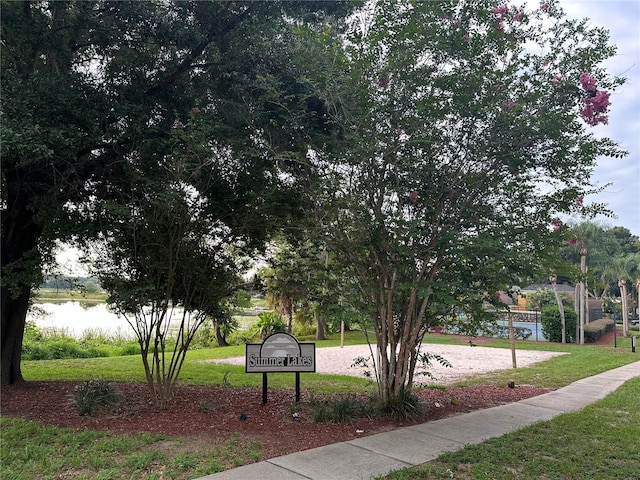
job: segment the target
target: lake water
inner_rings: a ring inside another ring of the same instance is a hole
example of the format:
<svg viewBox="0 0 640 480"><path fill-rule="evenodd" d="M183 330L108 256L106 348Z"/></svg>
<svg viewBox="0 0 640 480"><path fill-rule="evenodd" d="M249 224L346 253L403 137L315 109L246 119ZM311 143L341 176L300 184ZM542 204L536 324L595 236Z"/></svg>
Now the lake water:
<svg viewBox="0 0 640 480"><path fill-rule="evenodd" d="M85 333L100 334L109 337L114 337L134 338L135 336L132 328L123 317L116 314L110 310L105 303L100 303L69 301L64 302L38 303L31 308L27 316L27 321L33 321L38 328L45 332L62 332L77 339L82 338Z"/></svg>
<svg viewBox="0 0 640 480"><path fill-rule="evenodd" d="M62 301L64 302L46 302L34 304L27 316L27 321L33 321L38 328L46 333L62 333L73 338L80 339L89 334L93 336L101 335L110 338L136 338L133 329L124 318L111 311L105 303L95 302ZM254 315L236 317L240 330L250 330L257 320L256 312L250 312ZM176 325L170 325L170 330L176 330L183 311L179 308L174 312L177 318Z"/></svg>

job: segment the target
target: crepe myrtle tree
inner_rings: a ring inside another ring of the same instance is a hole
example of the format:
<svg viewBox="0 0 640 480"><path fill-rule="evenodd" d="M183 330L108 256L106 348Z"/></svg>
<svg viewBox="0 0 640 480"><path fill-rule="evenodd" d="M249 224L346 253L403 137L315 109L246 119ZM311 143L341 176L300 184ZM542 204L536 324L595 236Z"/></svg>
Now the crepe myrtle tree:
<svg viewBox="0 0 640 480"><path fill-rule="evenodd" d="M599 64L616 52L604 30L565 18L558 2L544 3L533 9L493 2L444 1L440 2L397 2L380 0L359 18L343 47L343 62L333 62L332 83L324 86L334 121L342 124L346 142L331 152L319 148L308 155L325 173L326 193L317 196L317 231L357 280L359 305L372 319L380 358L376 372L381 400L388 401L412 388L421 339L430 324L458 322L457 311L471 312L463 326L469 327L484 317L483 302L498 303L495 294L534 270L559 234L551 223L557 214L574 211L577 199L593 190L589 179L598 156L624 156L612 140L594 136L593 125L606 122L609 92L624 81L609 76Z"/></svg>
<svg viewBox="0 0 640 480"><path fill-rule="evenodd" d="M111 195L91 197L78 206L77 214L93 233L86 242L86 251L95 252L85 259L88 267L109 293L108 303L129 322L136 335L153 403L156 407L167 408L191 343L200 326L209 318L218 323L228 322L225 305L236 289L243 287L239 273L245 269L248 256L262 247L269 235L287 225L287 210L297 203L295 185L280 182L284 175L277 162L270 162L265 150L273 147L243 136L222 138L220 114L213 108L195 108L180 120L176 119L166 137L142 140L135 154L129 155L121 176L97 185L96 189L111 188ZM289 203L283 201L283 194L289 198Z"/></svg>
<svg viewBox="0 0 640 480"><path fill-rule="evenodd" d="M192 189L178 182L172 183L163 178L161 186L147 177L138 179L135 190L136 198L127 195L127 201L121 205L111 202L100 207L99 217L107 226L100 240L92 241L93 258L85 259L109 295L107 301L116 313L124 317L133 330L139 345L142 362L153 405L158 408L167 408L171 399L190 345L199 327L208 319L215 321L224 316L225 303L239 285L239 264L231 253L232 242L228 232L223 228L212 225L206 211L207 202Z"/></svg>

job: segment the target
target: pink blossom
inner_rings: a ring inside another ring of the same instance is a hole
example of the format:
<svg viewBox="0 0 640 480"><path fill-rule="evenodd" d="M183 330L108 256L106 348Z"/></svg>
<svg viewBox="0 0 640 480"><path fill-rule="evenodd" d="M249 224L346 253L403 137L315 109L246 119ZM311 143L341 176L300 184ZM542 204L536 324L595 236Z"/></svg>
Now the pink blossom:
<svg viewBox="0 0 640 480"><path fill-rule="evenodd" d="M198 114L201 113L201 109L199 107L195 107L190 111L194 114Z"/></svg>
<svg viewBox="0 0 640 480"><path fill-rule="evenodd" d="M455 18L454 20L454 24L459 25L461 24L461 19L459 18Z"/></svg>
<svg viewBox="0 0 640 480"><path fill-rule="evenodd" d="M404 133L404 132L401 128L397 128L396 131L396 135L399 136L403 135Z"/></svg>
<svg viewBox="0 0 640 480"><path fill-rule="evenodd" d="M389 83L389 79L387 75L383 75L379 77L378 84L381 88L385 89L388 87Z"/></svg>
<svg viewBox="0 0 640 480"><path fill-rule="evenodd" d="M504 100L502 103L502 107L506 110L511 110L517 106L517 103L509 100Z"/></svg>
<svg viewBox="0 0 640 480"><path fill-rule="evenodd" d="M522 11L515 13L514 17L514 20L520 22L523 16L524 12Z"/></svg>
<svg viewBox="0 0 640 480"><path fill-rule="evenodd" d="M582 206L584 201L584 195L583 197L582 195L577 197L576 202L577 205Z"/></svg>
<svg viewBox="0 0 640 480"><path fill-rule="evenodd" d="M596 89L597 80L589 75L589 74L585 72L580 75L579 80L584 90L587 91L592 92L590 91L595 91Z"/></svg>
<svg viewBox="0 0 640 480"><path fill-rule="evenodd" d="M417 201L419 194L419 192L415 190L409 193L409 200L413 203L415 203Z"/></svg>
<svg viewBox="0 0 640 480"><path fill-rule="evenodd" d="M551 224L553 228L553 231L558 231L562 227L562 223L559 219L555 218L551 220Z"/></svg>
<svg viewBox="0 0 640 480"><path fill-rule="evenodd" d="M471 38L469 34L465 34L464 36L463 34L463 40L467 42L468 42L472 39Z"/></svg>
<svg viewBox="0 0 640 480"><path fill-rule="evenodd" d="M567 242L572 245L577 245L578 241L578 238L574 236L575 237L570 238Z"/></svg>
<svg viewBox="0 0 640 480"><path fill-rule="evenodd" d="M556 74L553 76L552 83L556 86L557 86L561 84L562 80L562 76L558 74Z"/></svg>
<svg viewBox="0 0 640 480"><path fill-rule="evenodd" d="M610 95L607 91L598 91L595 96L590 98L591 101L599 113L604 113L610 105L609 99Z"/></svg>
<svg viewBox="0 0 640 480"><path fill-rule="evenodd" d="M540 8L541 10L546 12L549 8L549 4L548 3L545 3L541 4Z"/></svg>
<svg viewBox="0 0 640 480"><path fill-rule="evenodd" d="M492 13L502 16L503 15L508 12L508 8L506 4L503 4L503 5L496 7L492 9Z"/></svg>
<svg viewBox="0 0 640 480"><path fill-rule="evenodd" d="M176 119L173 123L173 128L178 128L183 126L182 122L180 120Z"/></svg>
<svg viewBox="0 0 640 480"><path fill-rule="evenodd" d="M584 121L591 126L597 126L599 123L608 124L608 118L606 114L610 105L609 97L609 93L605 91L599 91L592 97L583 98L583 107L579 112Z"/></svg>
<svg viewBox="0 0 640 480"><path fill-rule="evenodd" d="M495 7L491 10L493 14L497 15L496 29L499 31L504 32L504 15L507 13L508 9L507 5L500 5L502 6Z"/></svg>

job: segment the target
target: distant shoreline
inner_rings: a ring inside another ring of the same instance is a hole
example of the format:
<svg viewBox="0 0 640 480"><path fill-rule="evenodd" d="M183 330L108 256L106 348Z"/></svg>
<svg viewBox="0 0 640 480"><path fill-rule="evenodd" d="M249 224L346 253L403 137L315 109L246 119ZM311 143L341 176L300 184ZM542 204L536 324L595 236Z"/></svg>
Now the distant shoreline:
<svg viewBox="0 0 640 480"><path fill-rule="evenodd" d="M90 293L82 292L75 290L61 290L57 291L49 289L41 289L33 292L33 301L41 303L44 302L57 302L72 301L98 303L106 302L108 295L106 292Z"/></svg>

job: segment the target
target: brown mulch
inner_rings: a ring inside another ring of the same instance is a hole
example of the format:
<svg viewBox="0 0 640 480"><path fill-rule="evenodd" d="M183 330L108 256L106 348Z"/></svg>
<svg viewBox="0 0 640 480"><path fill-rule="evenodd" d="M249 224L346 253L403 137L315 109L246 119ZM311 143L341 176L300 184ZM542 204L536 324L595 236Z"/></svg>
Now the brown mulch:
<svg viewBox="0 0 640 480"><path fill-rule="evenodd" d="M300 405L295 405L295 392L269 389L267 403L263 405L261 388L210 386L179 386L168 410L159 410L151 406L147 384L131 383L112 383L124 400L117 407L91 416L80 416L73 402L75 391L80 382L28 382L20 385L2 386L0 399L1 415L25 418L42 424L86 430L104 430L120 434L132 432L148 432L188 438L195 445L218 446L236 435L243 441L260 441L262 460L282 455L441 418L516 401L545 393L551 389L522 385L514 388L490 386L455 387L442 389L415 389L424 407L424 416L418 420L396 421L389 417L358 418L346 423L317 423L312 421L312 401L321 399L303 391ZM368 402L366 395L358 395L357 399L362 402Z"/></svg>

